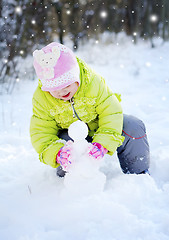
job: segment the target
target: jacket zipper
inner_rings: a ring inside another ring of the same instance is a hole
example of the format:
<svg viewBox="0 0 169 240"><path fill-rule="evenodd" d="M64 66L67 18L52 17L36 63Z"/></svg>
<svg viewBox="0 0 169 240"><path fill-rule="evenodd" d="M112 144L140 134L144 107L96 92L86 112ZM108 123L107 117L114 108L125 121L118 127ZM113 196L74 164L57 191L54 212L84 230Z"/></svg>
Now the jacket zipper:
<svg viewBox="0 0 169 240"><path fill-rule="evenodd" d="M73 118L77 117L80 121L81 120L78 115L74 107L74 103L75 105L74 101L74 97L73 96L70 100L71 105L73 110Z"/></svg>
<svg viewBox="0 0 169 240"><path fill-rule="evenodd" d="M74 101L74 97L73 97L68 101L70 101L73 111L73 118L77 117L78 119L78 120L82 121L78 115L74 107L74 103L75 105ZM88 125L87 123L87 125L90 132L90 129Z"/></svg>

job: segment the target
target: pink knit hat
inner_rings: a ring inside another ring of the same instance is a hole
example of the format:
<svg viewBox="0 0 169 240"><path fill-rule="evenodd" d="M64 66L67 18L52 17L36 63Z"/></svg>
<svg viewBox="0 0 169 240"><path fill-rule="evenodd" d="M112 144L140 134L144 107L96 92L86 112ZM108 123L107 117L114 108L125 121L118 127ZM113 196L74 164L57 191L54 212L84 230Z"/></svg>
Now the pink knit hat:
<svg viewBox="0 0 169 240"><path fill-rule="evenodd" d="M42 85L41 89L44 91L53 91L61 89L66 87L71 84L77 81L80 85L80 71L78 63L74 54L70 49L63 45L55 42L53 42L48 45L40 50L35 50L33 53L34 60L33 64L37 75L38 77L41 81Z"/></svg>

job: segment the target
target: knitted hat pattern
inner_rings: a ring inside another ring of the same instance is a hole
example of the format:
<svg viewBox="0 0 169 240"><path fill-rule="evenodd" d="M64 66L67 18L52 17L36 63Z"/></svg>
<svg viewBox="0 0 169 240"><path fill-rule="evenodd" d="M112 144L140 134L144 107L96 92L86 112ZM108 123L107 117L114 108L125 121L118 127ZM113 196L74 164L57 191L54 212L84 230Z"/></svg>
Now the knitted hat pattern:
<svg viewBox="0 0 169 240"><path fill-rule="evenodd" d="M40 50L35 50L33 53L34 62L33 63L36 73L38 77L41 81L42 85L41 89L44 91L53 91L61 89L66 87L75 82L78 82L80 86L80 72L78 63L74 54L69 48L63 45L56 42L53 42L46 46Z"/></svg>

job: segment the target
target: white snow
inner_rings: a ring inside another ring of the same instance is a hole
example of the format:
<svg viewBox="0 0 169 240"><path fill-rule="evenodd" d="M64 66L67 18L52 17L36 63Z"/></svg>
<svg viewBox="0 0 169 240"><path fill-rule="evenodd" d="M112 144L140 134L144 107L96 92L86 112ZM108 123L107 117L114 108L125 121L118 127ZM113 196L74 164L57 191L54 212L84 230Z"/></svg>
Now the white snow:
<svg viewBox="0 0 169 240"><path fill-rule="evenodd" d="M0 95L1 108L0 125L0 239L5 240L75 240L123 240L169 240L169 121L169 73L168 69L169 61L168 55L169 49L169 43L162 44L157 42L157 47L152 49L148 43L140 42L136 45L131 44L130 39L125 38L118 41L118 44L96 44L92 42L81 47L77 55L82 58L92 67L105 78L112 90L122 94L122 105L125 113L134 115L143 120L146 125L151 151L151 175L126 175L122 173L116 155L112 157L106 155L101 163L101 171L93 167L93 175L85 179L79 176L71 177L71 173L65 179L57 178L54 169L40 162L37 154L31 145L29 134L29 124L32 111L31 98L38 82L25 80L31 75L26 74L22 82L18 83L12 95ZM25 60L25 66L27 70L33 66L31 57L28 64Z"/></svg>

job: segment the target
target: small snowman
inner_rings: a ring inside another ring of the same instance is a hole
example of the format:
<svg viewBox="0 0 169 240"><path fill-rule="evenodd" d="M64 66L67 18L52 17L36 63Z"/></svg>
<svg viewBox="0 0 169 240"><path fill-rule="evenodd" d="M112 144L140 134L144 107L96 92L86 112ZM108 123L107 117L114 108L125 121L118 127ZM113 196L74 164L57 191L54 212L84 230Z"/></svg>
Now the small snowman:
<svg viewBox="0 0 169 240"><path fill-rule="evenodd" d="M89 144L85 138L87 137L88 133L88 126L82 121L78 120L70 125L68 130L68 134L70 138L72 138L74 142L73 146L74 154L76 154L76 159L77 157L77 156L81 156L85 154L88 149L89 151Z"/></svg>
<svg viewBox="0 0 169 240"><path fill-rule="evenodd" d="M92 144L87 142L86 138L88 134L88 128L86 124L82 121L78 120L70 125L68 132L69 136L73 139L72 148L72 164L70 168L69 173L67 173L64 180L64 184L66 188L75 193L75 191L78 195L79 193L88 194L97 191L103 190L106 178L104 174L103 173L99 171L100 166L102 161L93 159L93 158L88 155L89 152L91 148ZM83 189L82 193L81 189Z"/></svg>

